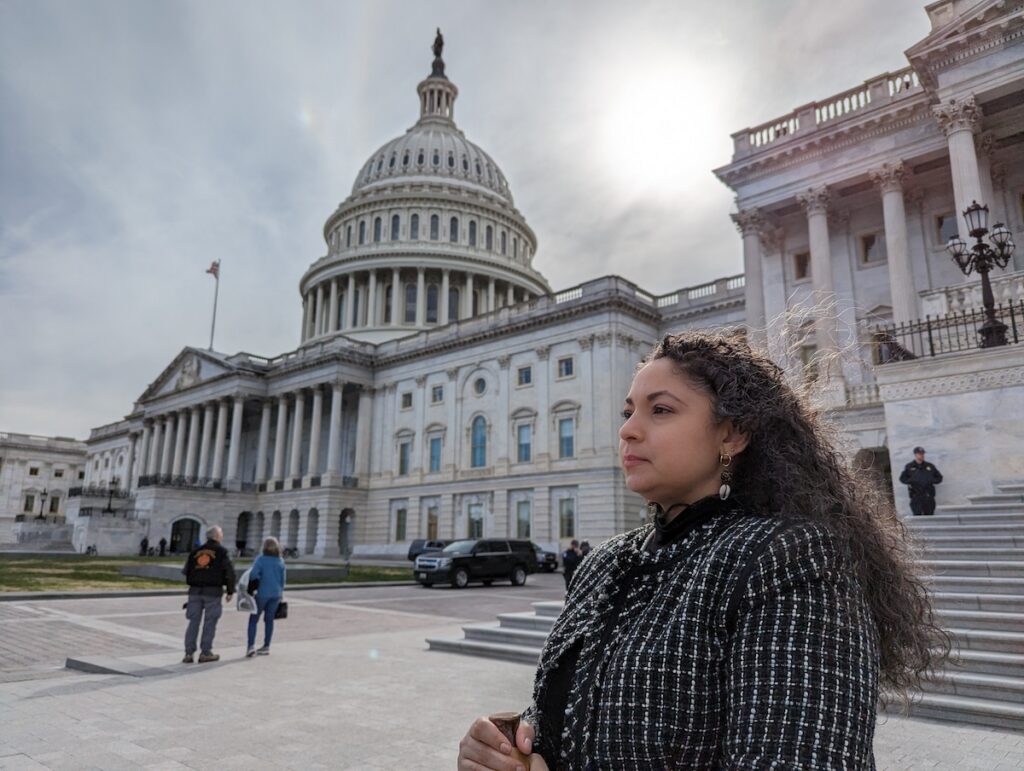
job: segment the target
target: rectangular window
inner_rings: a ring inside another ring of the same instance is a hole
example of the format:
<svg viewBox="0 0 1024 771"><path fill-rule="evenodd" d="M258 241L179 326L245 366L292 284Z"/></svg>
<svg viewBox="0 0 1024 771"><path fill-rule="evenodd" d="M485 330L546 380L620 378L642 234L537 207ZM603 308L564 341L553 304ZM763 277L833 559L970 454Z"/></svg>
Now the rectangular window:
<svg viewBox="0 0 1024 771"><path fill-rule="evenodd" d="M483 504L470 504L468 508L467 538L481 538L483 534Z"/></svg>
<svg viewBox="0 0 1024 771"><path fill-rule="evenodd" d="M60 499L57 495L50 498L50 504L49 509L50 513L56 514L59 513L60 503Z"/></svg>
<svg viewBox="0 0 1024 771"><path fill-rule="evenodd" d="M24 507L23 511L27 513L32 513L34 510L34 504L35 496L32 494L26 494L25 499Z"/></svg>
<svg viewBox="0 0 1024 771"><path fill-rule="evenodd" d="M575 512L574 499L570 498L562 498L558 500L559 520L559 538L575 538Z"/></svg>
<svg viewBox="0 0 1024 771"><path fill-rule="evenodd" d="M406 541L407 510L404 508L398 508L395 513L395 542Z"/></svg>
<svg viewBox="0 0 1024 771"><path fill-rule="evenodd" d="M532 458L532 426L527 424L517 426L517 461L521 463L530 462Z"/></svg>
<svg viewBox="0 0 1024 771"><path fill-rule="evenodd" d="M517 371L517 386L526 386L532 384L532 367L530 366L519 367Z"/></svg>
<svg viewBox="0 0 1024 771"><path fill-rule="evenodd" d="M812 345L804 345L799 350L799 355L802 365L803 375L805 382L815 382L818 378L818 366L816 356L816 346Z"/></svg>
<svg viewBox="0 0 1024 771"><path fill-rule="evenodd" d="M427 530L426 537L430 540L438 540L438 535L439 515L437 506L430 506L427 511Z"/></svg>
<svg viewBox="0 0 1024 771"><path fill-rule="evenodd" d="M398 476L404 476L409 474L411 444L410 442L402 442L399 446L399 463Z"/></svg>
<svg viewBox="0 0 1024 771"><path fill-rule="evenodd" d="M430 437L429 444L429 471L432 473L440 472L441 468L442 448L442 442L441 437Z"/></svg>
<svg viewBox="0 0 1024 771"><path fill-rule="evenodd" d="M871 234L860 237L860 251L861 261L863 264L876 262L887 260L885 237L880 234Z"/></svg>
<svg viewBox="0 0 1024 771"><path fill-rule="evenodd" d="M444 396L444 389L443 385L433 385L431 391L431 402L435 404L443 402Z"/></svg>
<svg viewBox="0 0 1024 771"><path fill-rule="evenodd" d="M565 378L572 377L574 373L574 357L565 357L558 360L558 378Z"/></svg>
<svg viewBox="0 0 1024 771"><path fill-rule="evenodd" d="M531 502L528 500L519 500L516 506L517 530L517 538L531 538Z"/></svg>
<svg viewBox="0 0 1024 771"><path fill-rule="evenodd" d="M54 477L57 478L62 478L64 475L64 470L62 469L56 469L54 472Z"/></svg>
<svg viewBox="0 0 1024 771"><path fill-rule="evenodd" d="M78 479L80 480L84 480L85 476L85 472L83 471L79 471L78 474Z"/></svg>
<svg viewBox="0 0 1024 771"><path fill-rule="evenodd" d="M935 217L937 241L939 245L945 246L949 239L958 234L959 229L956 217L953 213L946 213Z"/></svg>
<svg viewBox="0 0 1024 771"><path fill-rule="evenodd" d="M559 458L569 458L574 456L574 418L563 418L558 420L559 438Z"/></svg>
<svg viewBox="0 0 1024 771"><path fill-rule="evenodd" d="M401 394L401 409L410 409L412 406L412 392L405 392Z"/></svg>
<svg viewBox="0 0 1024 771"><path fill-rule="evenodd" d="M39 468L37 467L30 467L29 470L29 476L38 476L39 474Z"/></svg>
<svg viewBox="0 0 1024 771"><path fill-rule="evenodd" d="M801 252L793 255L794 275L796 281L804 280L810 278L810 252Z"/></svg>

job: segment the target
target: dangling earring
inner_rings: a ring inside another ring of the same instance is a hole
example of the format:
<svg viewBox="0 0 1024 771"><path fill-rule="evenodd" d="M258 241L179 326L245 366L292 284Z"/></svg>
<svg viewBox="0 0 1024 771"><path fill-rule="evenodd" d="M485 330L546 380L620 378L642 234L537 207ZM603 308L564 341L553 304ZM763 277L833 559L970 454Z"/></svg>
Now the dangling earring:
<svg viewBox="0 0 1024 771"><path fill-rule="evenodd" d="M722 465L721 478L721 484L719 492L721 501L729 498L731 491L732 472L729 470L732 460L732 456L727 453L720 453L720 464Z"/></svg>

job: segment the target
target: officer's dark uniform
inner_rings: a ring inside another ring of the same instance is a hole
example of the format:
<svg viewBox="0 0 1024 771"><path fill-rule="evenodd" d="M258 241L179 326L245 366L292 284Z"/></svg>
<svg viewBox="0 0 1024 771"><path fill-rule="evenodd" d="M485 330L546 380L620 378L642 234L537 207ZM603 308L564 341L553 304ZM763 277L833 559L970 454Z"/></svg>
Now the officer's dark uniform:
<svg viewBox="0 0 1024 771"><path fill-rule="evenodd" d="M926 461L920 463L915 460L906 465L899 478L900 482L909 486L910 503L913 516L928 515L933 515L935 508L935 485L941 483L943 479L942 475L933 463Z"/></svg>

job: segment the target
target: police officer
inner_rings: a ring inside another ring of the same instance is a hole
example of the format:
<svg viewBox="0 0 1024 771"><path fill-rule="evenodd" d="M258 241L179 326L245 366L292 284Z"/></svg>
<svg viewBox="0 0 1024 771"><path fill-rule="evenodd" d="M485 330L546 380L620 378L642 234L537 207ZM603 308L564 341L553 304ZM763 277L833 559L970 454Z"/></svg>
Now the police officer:
<svg viewBox="0 0 1024 771"><path fill-rule="evenodd" d="M928 515L933 515L935 508L935 485L941 483L943 479L942 475L934 465L925 461L925 448L918 446L913 449L915 459L906 465L899 478L900 482L909 486L910 504L913 516Z"/></svg>

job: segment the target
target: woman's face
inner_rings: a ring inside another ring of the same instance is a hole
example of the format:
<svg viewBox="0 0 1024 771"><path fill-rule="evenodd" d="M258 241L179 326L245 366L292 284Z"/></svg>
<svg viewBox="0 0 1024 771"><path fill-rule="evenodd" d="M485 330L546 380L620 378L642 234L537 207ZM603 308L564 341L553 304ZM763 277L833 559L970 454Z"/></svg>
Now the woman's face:
<svg viewBox="0 0 1024 771"><path fill-rule="evenodd" d="M690 504L708 495L717 494L721 483L720 453L736 454L746 446L746 438L736 432L729 421L715 425L711 398L691 384L686 377L679 374L670 358L659 358L645 365L636 375L626 399L623 416L625 420L620 429L620 455L629 489L666 508L679 503Z"/></svg>

